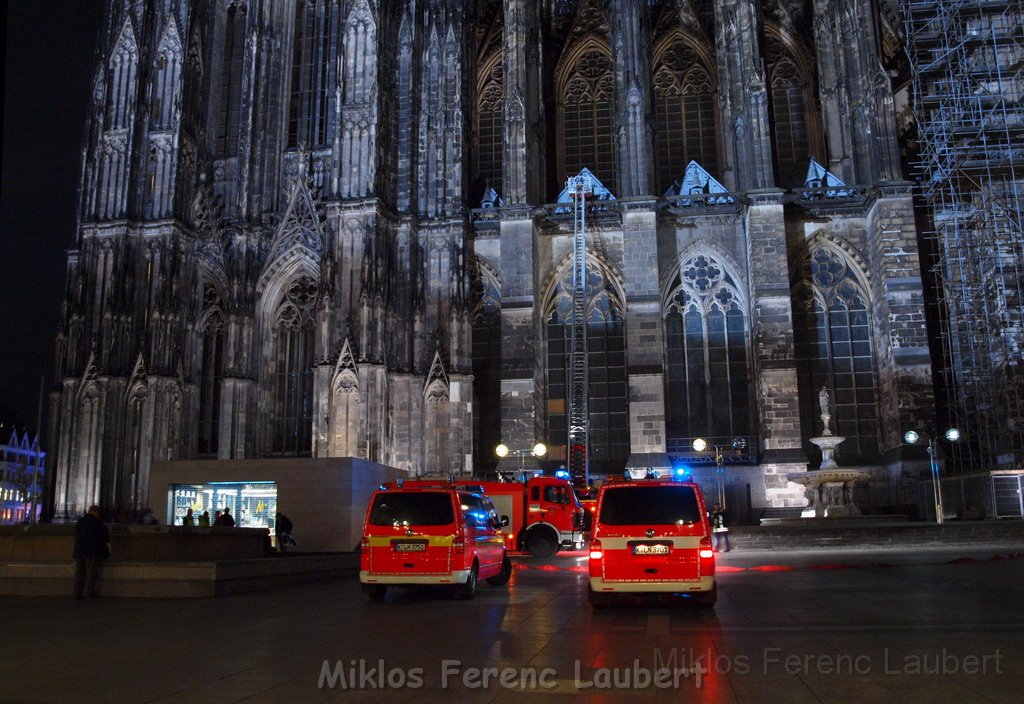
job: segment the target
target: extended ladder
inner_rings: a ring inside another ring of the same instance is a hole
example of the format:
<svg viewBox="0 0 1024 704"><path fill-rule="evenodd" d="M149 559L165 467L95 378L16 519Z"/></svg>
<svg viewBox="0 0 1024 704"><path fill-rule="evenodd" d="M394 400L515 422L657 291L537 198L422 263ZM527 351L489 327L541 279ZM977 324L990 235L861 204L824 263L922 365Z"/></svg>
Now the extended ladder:
<svg viewBox="0 0 1024 704"><path fill-rule="evenodd" d="M568 424L568 467L574 486L583 487L589 486L588 401L587 314L586 235L586 196L593 192L593 178L587 173L582 173L567 179L567 187L573 202L573 315L571 335L570 381Z"/></svg>

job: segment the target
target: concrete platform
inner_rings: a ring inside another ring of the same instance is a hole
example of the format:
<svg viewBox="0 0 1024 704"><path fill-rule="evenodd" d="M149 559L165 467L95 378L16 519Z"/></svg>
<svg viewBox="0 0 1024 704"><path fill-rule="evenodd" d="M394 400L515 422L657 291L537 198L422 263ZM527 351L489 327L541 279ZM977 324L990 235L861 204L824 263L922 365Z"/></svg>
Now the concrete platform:
<svg viewBox="0 0 1024 704"><path fill-rule="evenodd" d="M463 602L444 590L393 590L382 603L365 598L356 579L340 579L214 599L180 600L104 599L77 602L68 597L2 597L4 655L0 660L0 701L178 704L196 700L248 704L343 703L448 704L609 704L893 704L1018 704L1024 673L1024 619L1019 608L1024 559L989 560L982 550L925 550L927 557L897 550L859 555L857 569L809 569L822 556L769 556L770 561L730 554L721 559L722 566L791 565L792 571L750 569L721 573L718 605L713 611L656 604L632 603L594 612L586 601L585 555L559 555L547 562L517 557L510 584L500 588L481 583L476 599ZM688 669L688 674L664 687L620 681L605 689L595 686L601 676L632 671L636 662L647 670L668 665ZM506 683L493 676L482 686L481 668L512 668L514 677ZM325 677L340 666L346 677ZM546 673L543 684L529 674ZM978 562L959 562L968 553Z"/></svg>
<svg viewBox="0 0 1024 704"><path fill-rule="evenodd" d="M352 553L282 556L251 559L210 561L144 562L111 561L105 564L98 587L101 597L163 598L205 598L254 591L287 585L333 579L356 575L358 571L358 555ZM74 563L70 561L0 562L0 596L71 596L73 589Z"/></svg>
<svg viewBox="0 0 1024 704"><path fill-rule="evenodd" d="M842 519L802 519L784 520L768 525L730 527L729 535L733 549L747 549L789 551L806 548L835 546L854 547L995 544L1016 543L1024 547L1024 520L991 520L987 521L934 523L900 521L894 522L860 518Z"/></svg>

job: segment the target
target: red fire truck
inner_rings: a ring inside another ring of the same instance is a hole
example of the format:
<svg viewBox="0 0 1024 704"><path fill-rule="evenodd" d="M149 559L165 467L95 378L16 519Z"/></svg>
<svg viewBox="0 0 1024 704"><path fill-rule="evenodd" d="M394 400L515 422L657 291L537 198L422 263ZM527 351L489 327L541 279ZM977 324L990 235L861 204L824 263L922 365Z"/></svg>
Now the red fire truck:
<svg viewBox="0 0 1024 704"><path fill-rule="evenodd" d="M469 478L454 478L453 484L487 495L492 501L498 514L509 517L509 525L504 528L506 549L528 551L536 557L549 557L560 549L582 549L584 542L584 511L576 497L569 480L550 476L533 476L523 482L507 481L480 481ZM404 483L408 487L437 484L439 480L412 480Z"/></svg>

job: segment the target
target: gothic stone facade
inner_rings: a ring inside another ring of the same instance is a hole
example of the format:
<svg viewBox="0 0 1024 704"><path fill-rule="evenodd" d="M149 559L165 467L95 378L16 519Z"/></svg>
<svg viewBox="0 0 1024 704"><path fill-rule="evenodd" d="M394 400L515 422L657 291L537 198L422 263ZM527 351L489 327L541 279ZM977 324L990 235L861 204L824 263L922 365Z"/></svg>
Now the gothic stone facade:
<svg viewBox="0 0 1024 704"><path fill-rule="evenodd" d="M69 260L50 414L56 446L55 511L76 512L91 503L141 509L151 462L185 457L356 456L418 472L492 468L499 439L516 449L547 441L553 463L565 457L571 219L557 200L567 177L588 167L602 185L589 208L588 260L591 466L609 472L683 452L697 435L722 445L742 437L755 461L754 493L760 503L797 506L801 494L783 475L812 463L819 388L829 387L848 462L895 468L899 428L919 424L932 406L916 234L908 185L901 180L888 61L894 53L890 21L871 1L507 0L111 0L99 47L81 180L80 227Z"/></svg>

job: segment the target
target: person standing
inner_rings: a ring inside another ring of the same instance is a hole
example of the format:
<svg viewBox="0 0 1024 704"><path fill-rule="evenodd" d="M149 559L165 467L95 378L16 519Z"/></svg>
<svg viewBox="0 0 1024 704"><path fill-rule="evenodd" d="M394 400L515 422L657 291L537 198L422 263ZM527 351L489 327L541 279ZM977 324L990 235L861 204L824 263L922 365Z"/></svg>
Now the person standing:
<svg viewBox="0 0 1024 704"><path fill-rule="evenodd" d="M220 515L215 522L214 526L229 527L235 527L235 522L232 516L231 517L229 507L225 507Z"/></svg>
<svg viewBox="0 0 1024 704"><path fill-rule="evenodd" d="M93 505L83 517L76 523L73 556L75 562L74 595L77 600L86 596L91 598L96 596L96 586L104 560L110 557L109 543L110 539L109 530L102 520L99 506Z"/></svg>
<svg viewBox="0 0 1024 704"><path fill-rule="evenodd" d="M198 527L210 527L211 523L210 518L209 511L204 511L202 515L198 518Z"/></svg>
<svg viewBox="0 0 1024 704"><path fill-rule="evenodd" d="M725 512L719 504L715 502L710 517L712 528L712 541L714 550L720 552L727 552L731 550L731 546L729 540L728 529L725 523ZM723 542L725 547L721 549Z"/></svg>
<svg viewBox="0 0 1024 704"><path fill-rule="evenodd" d="M275 518L275 531L278 549L283 553L288 545L296 546L297 544L291 534L293 529L293 525L289 518L282 513L278 512Z"/></svg>
<svg viewBox="0 0 1024 704"><path fill-rule="evenodd" d="M188 508L186 513L182 520L182 526L195 526L195 521L192 508Z"/></svg>

